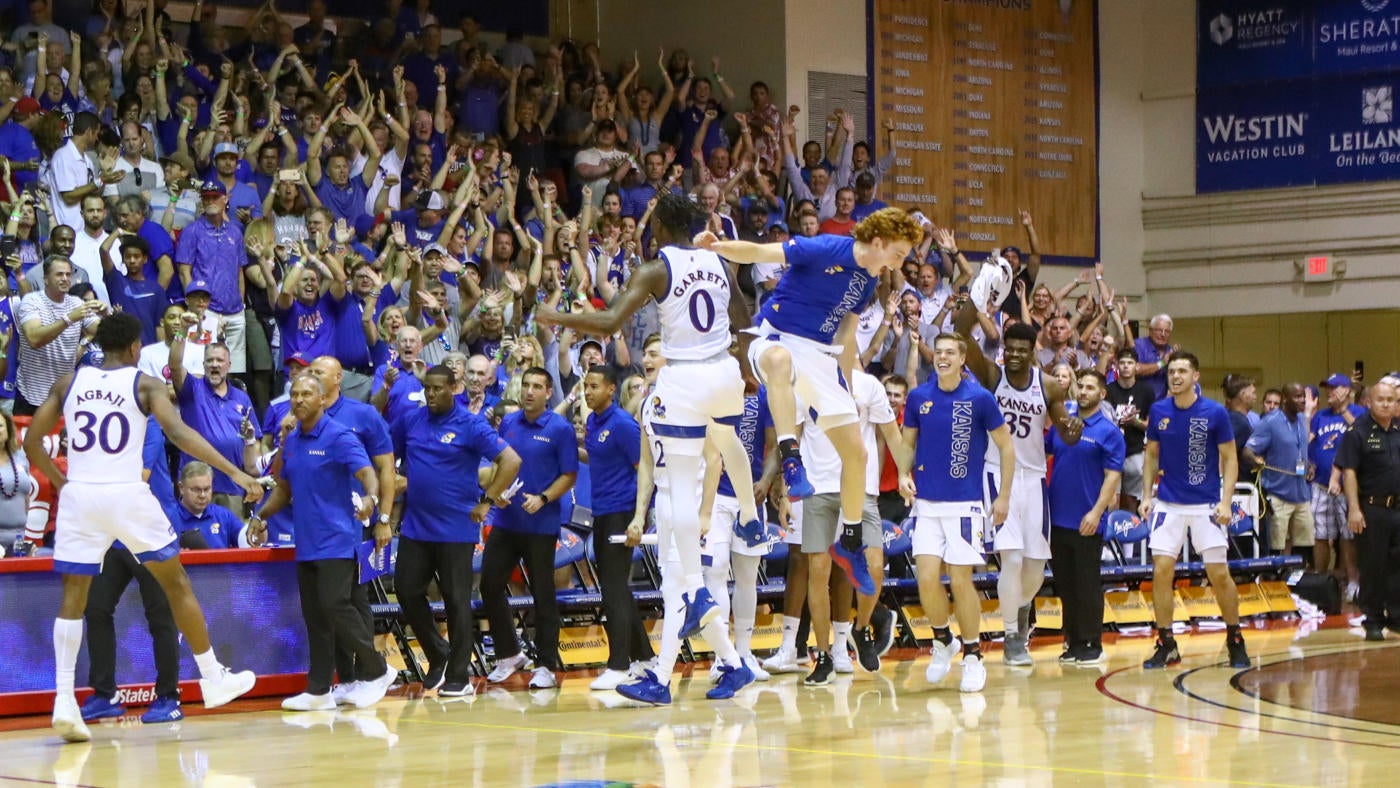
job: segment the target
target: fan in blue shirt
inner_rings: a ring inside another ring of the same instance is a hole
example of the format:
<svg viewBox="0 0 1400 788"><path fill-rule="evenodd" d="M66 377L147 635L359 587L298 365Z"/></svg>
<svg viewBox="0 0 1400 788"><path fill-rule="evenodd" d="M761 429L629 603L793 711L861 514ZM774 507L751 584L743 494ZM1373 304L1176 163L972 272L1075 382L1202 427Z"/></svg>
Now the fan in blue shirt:
<svg viewBox="0 0 1400 788"><path fill-rule="evenodd" d="M862 556L860 524L865 482L864 448L858 427L856 408L847 384L856 363L855 330L859 315L875 294L880 274L897 269L922 238L923 229L904 211L891 208L873 213L857 226L852 237L825 236L790 239L783 243L761 244L739 241L720 241L710 232L701 233L696 244L734 263L785 263L788 268L758 314L757 340L750 346L750 361L766 387L789 497L800 499L816 492L806 477L796 438L796 395L812 408L822 429L842 459L841 496L842 528L838 546L843 555Z"/></svg>
<svg viewBox="0 0 1400 788"><path fill-rule="evenodd" d="M210 549L231 549L239 547L238 536L243 524L233 512L220 505L212 503L213 485L212 469L203 463L195 462L185 466L181 473L179 501L166 507L166 515L179 534L197 530Z"/></svg>

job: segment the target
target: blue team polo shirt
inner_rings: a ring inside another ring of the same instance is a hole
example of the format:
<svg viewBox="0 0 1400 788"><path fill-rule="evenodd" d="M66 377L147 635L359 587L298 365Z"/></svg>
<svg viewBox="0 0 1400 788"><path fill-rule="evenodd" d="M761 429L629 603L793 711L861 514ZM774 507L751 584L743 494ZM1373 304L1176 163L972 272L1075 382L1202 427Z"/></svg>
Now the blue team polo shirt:
<svg viewBox="0 0 1400 788"><path fill-rule="evenodd" d="M290 547L294 545L295 537L292 516L293 505L289 504L266 520L267 532L267 547ZM290 412L290 400L284 397L270 403L264 417L262 428L263 434L273 436L273 449L281 448L278 439L281 421Z"/></svg>
<svg viewBox="0 0 1400 788"><path fill-rule="evenodd" d="M402 470L408 481L403 507L401 534L416 541L474 543L479 541L479 525L468 516L483 493L478 482L478 471L483 461L491 462L507 448L506 444L482 417L473 414L456 404L449 412L435 416L425 407L407 412L391 427L393 451L403 462Z"/></svg>
<svg viewBox="0 0 1400 788"><path fill-rule="evenodd" d="M340 423L348 427L361 443L371 460L375 457L383 455L392 455L393 449L388 424L371 405L341 396L334 403L325 409L325 414ZM357 480L352 483L352 488L358 493L363 492L362 487ZM382 493L380 498L388 498L388 493ZM386 499L384 511L388 511Z"/></svg>
<svg viewBox="0 0 1400 788"><path fill-rule="evenodd" d="M558 500L551 501L534 514L526 513L522 507L525 495L539 495L561 475L576 473L579 467L576 435L570 421L547 409L534 421L528 420L523 410L505 416L500 427L500 435L521 457L522 465L518 479L522 482L522 489L514 495L509 506L500 511L499 526L505 529L543 535L558 534L561 522L560 504Z"/></svg>
<svg viewBox="0 0 1400 788"><path fill-rule="evenodd" d="M196 529L201 532L209 548L214 549L231 549L238 548L238 535L243 524L230 510L217 504L211 503L202 514L193 514L182 502L165 509L168 519L180 534Z"/></svg>
<svg viewBox="0 0 1400 788"><path fill-rule="evenodd" d="M353 559L363 531L353 507L351 494L355 486L354 473L371 466L369 455L349 427L323 415L308 432L298 426L288 434L284 451L283 478L290 484L296 505L293 512L293 525L298 561L334 559Z"/></svg>
<svg viewBox="0 0 1400 788"><path fill-rule="evenodd" d="M1219 465L1219 444L1234 442L1234 435L1226 409L1222 405L1198 395L1191 406L1184 409L1178 407L1173 396L1159 400L1150 408L1146 440L1159 442L1159 464L1162 474L1157 497L1163 502L1181 505L1215 505L1220 502L1222 493Z"/></svg>
<svg viewBox="0 0 1400 788"><path fill-rule="evenodd" d="M166 452L166 441L162 428L153 416L148 416L143 453L143 468L149 472L148 485L164 511L177 504Z"/></svg>
<svg viewBox="0 0 1400 788"><path fill-rule="evenodd" d="M1306 470L1309 434L1308 420L1300 412L1291 423L1280 407L1264 417L1249 439L1246 447L1264 460L1269 467L1261 471L1260 478L1264 490L1268 495L1276 496L1289 503L1302 503L1311 501L1311 491L1306 478ZM1300 468L1304 470L1302 474L1294 472Z"/></svg>
<svg viewBox="0 0 1400 788"><path fill-rule="evenodd" d="M812 238L794 237L782 244L788 267L760 311L758 323L765 321L778 330L825 344L831 344L842 321L848 313L862 311L876 293L878 279L855 263L853 238L831 235L820 235Z"/></svg>
<svg viewBox="0 0 1400 788"><path fill-rule="evenodd" d="M384 417L391 423L399 418L407 411L425 406L425 399L421 382L412 372L404 368L397 358L390 363L401 371L399 376L390 389L384 413ZM372 384L371 395L378 393L383 387L388 364L376 368Z"/></svg>
<svg viewBox="0 0 1400 788"><path fill-rule="evenodd" d="M590 412L586 423L585 446L588 452L590 477L590 502L594 516L634 511L636 507L637 477L637 466L640 460L640 428L630 414L613 404L600 414Z"/></svg>
<svg viewBox="0 0 1400 788"><path fill-rule="evenodd" d="M335 356L336 314L341 310L334 297L328 292L321 295L314 304L308 305L295 298L289 309L275 308L275 314L282 342L283 358L299 353L305 358L312 359L322 356Z"/></svg>
<svg viewBox="0 0 1400 788"><path fill-rule="evenodd" d="M757 396L746 396L744 400L744 409L737 427L737 433L749 459L752 478L756 481L762 476L766 430L774 426L767 403L766 389L760 386ZM720 479L717 490L718 495L730 497L738 497L733 487L727 471L724 471Z"/></svg>
<svg viewBox="0 0 1400 788"><path fill-rule="evenodd" d="M933 502L981 502L984 496L982 479L990 432L1004 426L1003 416L994 398L985 388L965 377L953 392L945 392L939 388L936 377L909 392L906 404L904 426L918 429L913 473L918 499Z"/></svg>
<svg viewBox="0 0 1400 788"><path fill-rule="evenodd" d="M1081 439L1071 446L1061 438L1058 429L1052 429L1048 438L1050 450L1054 457L1054 471L1049 480L1050 521L1053 527L1078 530L1080 522L1097 502L1106 471L1122 471L1126 453L1126 442L1119 428L1104 416L1102 409L1085 420Z"/></svg>
<svg viewBox="0 0 1400 788"><path fill-rule="evenodd" d="M261 437L261 431L257 424L251 401L246 393L230 383L223 397L215 392L204 377L187 375L183 386L179 389L177 398L183 420L210 443L222 455L237 467L243 467L244 440L241 433L241 425L245 415L252 419L256 436ZM241 495L244 491L221 471L214 469L214 492ZM194 459L182 453L180 468Z"/></svg>

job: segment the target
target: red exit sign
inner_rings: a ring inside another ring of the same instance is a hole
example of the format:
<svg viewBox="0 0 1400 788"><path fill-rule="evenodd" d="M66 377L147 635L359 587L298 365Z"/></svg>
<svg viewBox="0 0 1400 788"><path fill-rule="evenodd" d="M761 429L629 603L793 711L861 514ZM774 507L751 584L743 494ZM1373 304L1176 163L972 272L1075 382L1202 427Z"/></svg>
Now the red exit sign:
<svg viewBox="0 0 1400 788"><path fill-rule="evenodd" d="M1304 281L1330 281L1334 280L1333 262L1331 257L1326 255L1315 255L1306 258L1304 264Z"/></svg>

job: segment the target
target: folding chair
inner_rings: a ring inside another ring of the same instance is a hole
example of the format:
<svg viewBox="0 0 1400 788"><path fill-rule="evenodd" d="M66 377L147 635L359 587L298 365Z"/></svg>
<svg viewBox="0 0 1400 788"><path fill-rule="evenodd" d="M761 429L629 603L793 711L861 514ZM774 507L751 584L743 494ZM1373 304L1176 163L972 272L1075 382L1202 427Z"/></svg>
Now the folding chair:
<svg viewBox="0 0 1400 788"><path fill-rule="evenodd" d="M1265 505L1262 493L1256 485L1246 482L1240 482L1236 484L1231 507L1231 519L1228 529L1228 537L1232 551L1240 558L1251 557L1258 558L1262 555L1261 542L1263 538L1262 530L1259 526ZM1247 556L1241 544L1245 537L1251 537L1253 548L1253 556Z"/></svg>

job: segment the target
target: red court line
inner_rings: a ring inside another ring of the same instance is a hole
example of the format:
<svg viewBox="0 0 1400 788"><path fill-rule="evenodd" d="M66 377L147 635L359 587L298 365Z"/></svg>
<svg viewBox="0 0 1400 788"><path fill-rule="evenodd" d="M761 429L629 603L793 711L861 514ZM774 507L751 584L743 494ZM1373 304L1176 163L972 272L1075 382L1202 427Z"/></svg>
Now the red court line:
<svg viewBox="0 0 1400 788"><path fill-rule="evenodd" d="M1202 723L1239 730L1250 731L1323 742L1337 743L1396 750L1400 750L1400 745L1364 742L1347 739L1339 739L1332 737L1265 729L1196 717L1168 711L1141 704L1118 695L1107 688L1107 682L1110 678L1130 670L1141 669L1136 667L1125 667L1110 672L1100 677L1095 685L1098 692L1108 698L1124 705L1154 714L1192 722ZM1321 725L1325 727L1332 727L1325 724L1299 720L1286 720L1305 725ZM1187 695L1200 701L1199 697ZM1235 711L1243 711L1238 709L1231 709Z"/></svg>

